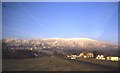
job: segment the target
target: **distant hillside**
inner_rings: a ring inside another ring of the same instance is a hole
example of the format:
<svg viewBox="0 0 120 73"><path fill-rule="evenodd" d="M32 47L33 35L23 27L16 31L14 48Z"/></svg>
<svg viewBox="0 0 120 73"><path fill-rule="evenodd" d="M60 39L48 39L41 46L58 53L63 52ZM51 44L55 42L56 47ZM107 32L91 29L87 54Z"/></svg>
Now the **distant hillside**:
<svg viewBox="0 0 120 73"><path fill-rule="evenodd" d="M64 55L64 56L68 54L74 54L74 53L78 54L82 52L83 51L94 52L96 51L102 54L111 55L118 55L118 47L119 46L108 43L95 40L86 38L71 38L67 39L61 38L49 38L45 39L3 39L2 44L2 51L3 55L5 58L10 56L10 58L14 56L15 56L15 58L21 57L21 55L24 55L30 57L32 56L33 58L35 53L39 53L41 55L54 55L52 54L62 56ZM29 54L30 53L32 54Z"/></svg>
<svg viewBox="0 0 120 73"><path fill-rule="evenodd" d="M82 49L86 49L91 50L89 49L94 50L117 50L118 48L118 46L113 44L108 43L95 40L86 38L72 38L68 39L58 38L51 38L47 39L41 39L45 42L48 43L48 42L53 44L46 44L53 47L58 46L70 47L76 49L74 48Z"/></svg>
<svg viewBox="0 0 120 73"><path fill-rule="evenodd" d="M103 42L87 38L70 38L66 39L62 38L48 38L46 39L28 39L30 40L22 39L5 39L4 38L3 43L5 43L9 46L13 46L11 45L18 46L22 46L20 45L25 46L34 46L34 47L38 46L42 49L56 48L57 50L57 48L60 49L68 49L72 48L75 49L79 49L94 50L118 50L118 46L116 45L105 42Z"/></svg>

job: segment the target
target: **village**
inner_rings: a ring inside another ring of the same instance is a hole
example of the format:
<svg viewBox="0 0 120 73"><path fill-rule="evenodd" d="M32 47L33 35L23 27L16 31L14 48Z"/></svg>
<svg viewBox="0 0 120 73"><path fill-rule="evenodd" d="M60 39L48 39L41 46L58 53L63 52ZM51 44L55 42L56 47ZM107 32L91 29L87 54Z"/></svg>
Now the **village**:
<svg viewBox="0 0 120 73"><path fill-rule="evenodd" d="M73 54L71 55L67 55L67 57L71 59L84 58L94 58L98 60L103 60L116 61L120 61L120 58L117 56L105 56L102 54L98 54L96 57L93 53L89 52L83 52L78 55Z"/></svg>

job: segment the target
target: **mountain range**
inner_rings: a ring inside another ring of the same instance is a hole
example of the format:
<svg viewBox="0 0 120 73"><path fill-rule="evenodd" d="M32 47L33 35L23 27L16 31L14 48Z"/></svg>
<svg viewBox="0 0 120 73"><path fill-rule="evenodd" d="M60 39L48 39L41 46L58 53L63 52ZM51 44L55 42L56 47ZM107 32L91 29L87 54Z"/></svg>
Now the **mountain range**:
<svg viewBox="0 0 120 73"><path fill-rule="evenodd" d="M66 49L70 48L77 49L84 49L99 50L117 50L118 49L118 45L113 44L105 42L95 40L87 38L44 38L46 39L42 38L44 39L4 39L3 42L6 42L8 44L14 44L15 43L19 45L21 44L26 45L30 44L33 45L37 45L42 44L40 45L44 48L42 49L47 48L53 48L54 47L64 49L62 48L69 47Z"/></svg>
<svg viewBox="0 0 120 73"><path fill-rule="evenodd" d="M92 52L97 51L107 53L114 54L118 54L118 45L116 45L109 43L101 41L93 40L95 39L83 38L45 38L41 39L3 39L2 43L3 42L6 43L8 45L15 45L17 47L18 45L18 48L22 48L24 49L28 47L29 49L31 45L33 49L39 51L39 52L52 53L56 51L56 52L63 53L80 53L82 51L88 51ZM5 46L3 47L7 49L7 47ZM22 47L19 47L20 46Z"/></svg>

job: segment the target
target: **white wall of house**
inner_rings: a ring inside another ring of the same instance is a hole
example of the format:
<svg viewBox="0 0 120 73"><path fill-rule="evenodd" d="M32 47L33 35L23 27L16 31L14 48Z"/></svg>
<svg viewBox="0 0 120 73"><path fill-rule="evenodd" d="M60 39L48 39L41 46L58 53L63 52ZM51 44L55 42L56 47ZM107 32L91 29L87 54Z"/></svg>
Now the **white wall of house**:
<svg viewBox="0 0 120 73"><path fill-rule="evenodd" d="M119 61L119 57L107 57L107 60L115 61Z"/></svg>
<svg viewBox="0 0 120 73"><path fill-rule="evenodd" d="M71 59L76 59L76 57L71 57Z"/></svg>
<svg viewBox="0 0 120 73"><path fill-rule="evenodd" d="M101 60L105 60L105 59L104 55L99 55L95 58Z"/></svg>
<svg viewBox="0 0 120 73"><path fill-rule="evenodd" d="M85 54L81 53L80 52L79 57L83 57L84 55Z"/></svg>
<svg viewBox="0 0 120 73"><path fill-rule="evenodd" d="M87 53L87 57L89 58L93 58L94 57L93 53Z"/></svg>

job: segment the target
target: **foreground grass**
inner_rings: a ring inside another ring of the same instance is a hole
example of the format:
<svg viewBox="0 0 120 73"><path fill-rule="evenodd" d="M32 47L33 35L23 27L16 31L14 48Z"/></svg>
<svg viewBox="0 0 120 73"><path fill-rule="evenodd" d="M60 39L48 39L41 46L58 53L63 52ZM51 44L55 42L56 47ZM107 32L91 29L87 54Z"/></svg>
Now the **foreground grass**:
<svg viewBox="0 0 120 73"><path fill-rule="evenodd" d="M77 62L74 60L70 60L65 58L57 57L49 57L45 56L43 57L38 58L24 59L11 59L7 60L9 59L5 59L1 62L3 62L3 71L87 71L85 70L89 71L94 70L92 71L97 70L102 70L104 69L99 69L94 66L89 65ZM89 60L82 59L78 59L81 60L87 61ZM90 59L89 61L91 62Z"/></svg>
<svg viewBox="0 0 120 73"><path fill-rule="evenodd" d="M76 70L80 69L80 65L78 69L76 66L72 65L73 64L69 62L69 61L61 59L62 58L55 57L51 58L53 57L42 57L40 58L26 59L21 59L23 60L19 59L21 60L16 59L15 61L15 59L9 60L3 60L3 71L10 71L8 70L13 71L13 70L20 71L32 71L30 70L35 71L40 71L38 70L47 71L45 70L50 71L62 71L66 70L64 71ZM81 68L82 70L82 67Z"/></svg>

